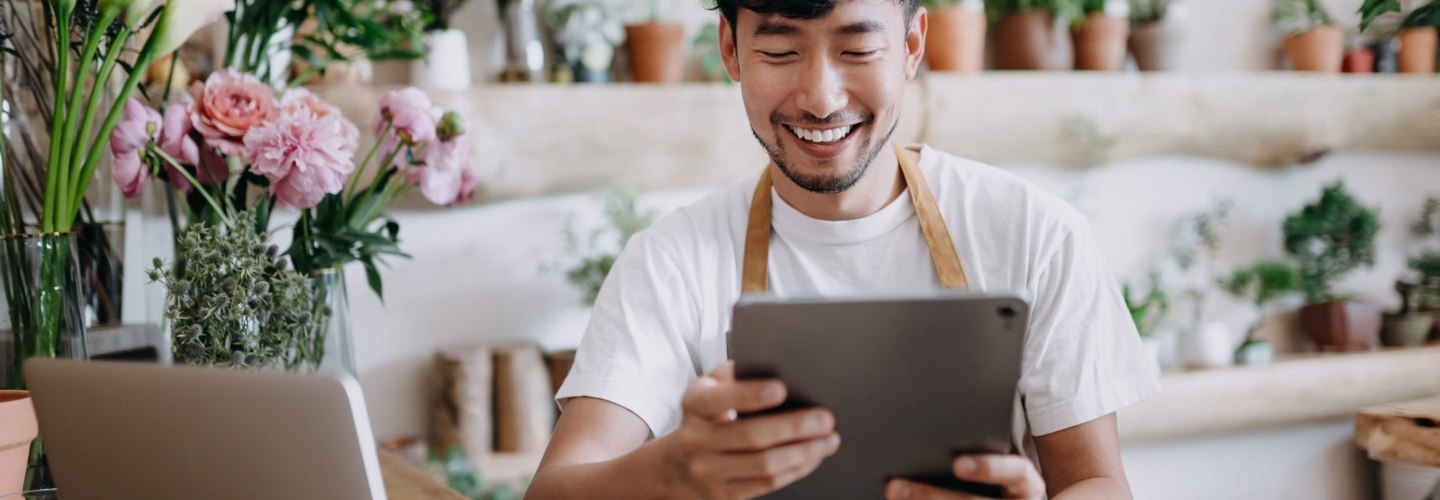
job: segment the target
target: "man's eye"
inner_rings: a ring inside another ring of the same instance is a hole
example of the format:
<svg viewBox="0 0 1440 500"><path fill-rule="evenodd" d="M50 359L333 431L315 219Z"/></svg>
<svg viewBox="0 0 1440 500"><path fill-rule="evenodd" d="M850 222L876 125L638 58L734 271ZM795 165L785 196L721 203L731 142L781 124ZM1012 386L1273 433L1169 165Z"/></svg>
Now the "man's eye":
<svg viewBox="0 0 1440 500"><path fill-rule="evenodd" d="M843 55L856 58L866 58L877 54L881 51L878 49L873 50L859 51L847 51L843 53Z"/></svg>
<svg viewBox="0 0 1440 500"><path fill-rule="evenodd" d="M760 54L765 57L771 59L783 59L795 55L796 53L792 51L780 52L760 51Z"/></svg>

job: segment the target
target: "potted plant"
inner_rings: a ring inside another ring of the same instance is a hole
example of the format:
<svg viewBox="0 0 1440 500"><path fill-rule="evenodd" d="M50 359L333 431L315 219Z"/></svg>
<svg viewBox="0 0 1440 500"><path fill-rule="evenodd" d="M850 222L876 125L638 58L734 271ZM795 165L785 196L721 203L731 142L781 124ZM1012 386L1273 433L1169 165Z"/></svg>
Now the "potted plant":
<svg viewBox="0 0 1440 500"><path fill-rule="evenodd" d="M632 72L633 81L645 83L676 83L681 81L684 75L686 38L684 25L678 22L661 20L660 7L660 0L649 0L646 21L625 25L625 34Z"/></svg>
<svg viewBox="0 0 1440 500"><path fill-rule="evenodd" d="M984 65L986 27L985 1L981 0L921 0L928 13L929 25L925 43L926 60L931 70L970 73L983 71Z"/></svg>
<svg viewBox="0 0 1440 500"><path fill-rule="evenodd" d="M1440 1L1432 0L1412 10L1400 23L1395 38L1399 43L1398 62L1398 71L1402 73L1431 74L1435 72L1437 47L1440 39L1437 35L1437 28L1440 28ZM1360 28L1363 31L1371 27L1376 20L1388 13L1399 13L1403 9L1400 0L1366 0L1359 11L1362 17Z"/></svg>
<svg viewBox="0 0 1440 500"><path fill-rule="evenodd" d="M1347 31L1346 36L1346 50L1342 62L1342 72L1360 74L1373 73L1375 65L1375 54L1370 41L1362 32L1357 31L1353 32Z"/></svg>
<svg viewBox="0 0 1440 500"><path fill-rule="evenodd" d="M577 220L581 214L572 214L564 224L564 234L566 257L561 261L546 267L550 270L562 271L566 282L582 294L581 302L575 307L550 315L538 335L545 344L577 344L589 321L591 309L610 271L631 237L648 227L656 215L655 210L641 209L637 202L637 191L627 188L619 188L605 194L598 227L584 232L578 228ZM565 366L554 368L560 371L568 371L568 359L561 359Z"/></svg>
<svg viewBox="0 0 1440 500"><path fill-rule="evenodd" d="M1409 261L1410 268L1418 275L1415 304L1417 312L1433 314L1435 318L1432 339L1440 340L1440 239L1436 239L1440 234L1440 196L1429 196L1425 201L1420 215L1411 225L1412 236L1428 240L1431 247Z"/></svg>
<svg viewBox="0 0 1440 500"><path fill-rule="evenodd" d="M1073 68L1073 50L1068 28L1083 16L1082 0L992 0L985 3L988 16L993 25L994 67L1003 70L1068 70Z"/></svg>
<svg viewBox="0 0 1440 500"><path fill-rule="evenodd" d="M0 455L0 493L14 493L26 490L26 477L32 442L38 435L38 423L29 391L17 390L0 390L0 425Z"/></svg>
<svg viewBox="0 0 1440 500"><path fill-rule="evenodd" d="M1431 312L1421 312L1415 306L1417 292L1421 290L1421 285L1398 280L1395 285L1395 289L1401 298L1401 305L1398 310L1385 312L1381 339L1385 346L1414 346L1423 344L1429 337L1437 316ZM1432 256L1440 259L1440 253Z"/></svg>
<svg viewBox="0 0 1440 500"><path fill-rule="evenodd" d="M1183 20L1184 6L1182 0L1130 0L1130 27L1129 48L1140 71L1171 71L1179 68L1185 35Z"/></svg>
<svg viewBox="0 0 1440 500"><path fill-rule="evenodd" d="M596 0L555 0L547 3L543 14L546 24L553 30L555 47L561 56L561 64L556 66L569 72L569 81L580 82L602 83L610 81L610 68L613 61L616 46L623 41L624 34L619 22L606 4Z"/></svg>
<svg viewBox="0 0 1440 500"><path fill-rule="evenodd" d="M1376 252L1375 236L1379 228L1378 216L1374 210L1361 206L1339 181L1324 188L1321 198L1286 218L1283 227L1285 251L1299 263L1300 285L1308 302L1299 312L1300 325L1321 350L1359 350L1372 348L1377 341L1380 328L1381 312L1378 306L1334 295L1333 283L1361 266L1373 266Z"/></svg>
<svg viewBox="0 0 1440 500"><path fill-rule="evenodd" d="M1169 298L1160 282L1158 273L1152 273L1149 285L1149 291L1142 296L1135 296L1131 285L1127 282L1122 288L1122 295L1145 349L1158 365L1160 364L1160 346L1156 332L1168 313L1170 305Z"/></svg>
<svg viewBox="0 0 1440 500"><path fill-rule="evenodd" d="M1095 71L1119 71L1123 68L1127 55L1126 45L1129 33L1129 5L1126 0L1084 0L1083 8L1085 15L1074 32L1076 69Z"/></svg>
<svg viewBox="0 0 1440 500"><path fill-rule="evenodd" d="M1335 24L1332 17L1317 0L1277 0L1275 8L1275 27L1284 38L1284 49L1291 62L1291 68L1296 71L1339 73L1344 51L1344 31Z"/></svg>
<svg viewBox="0 0 1440 500"><path fill-rule="evenodd" d="M425 58L412 64L412 81L415 85L443 91L454 91L468 89L471 84L471 72L467 38L465 32L452 26L451 22L454 14L467 0L425 0L419 4L425 15Z"/></svg>
<svg viewBox="0 0 1440 500"><path fill-rule="evenodd" d="M1221 287L1235 297L1244 299L1253 304L1259 314L1259 318L1248 328L1245 338L1235 352L1236 363L1251 365L1267 364L1273 359L1274 349L1270 343L1255 336L1268 318L1267 308L1278 299L1299 290L1299 280L1297 270L1290 263L1274 260L1265 260L1248 267L1235 270L1230 276L1220 280Z"/></svg>

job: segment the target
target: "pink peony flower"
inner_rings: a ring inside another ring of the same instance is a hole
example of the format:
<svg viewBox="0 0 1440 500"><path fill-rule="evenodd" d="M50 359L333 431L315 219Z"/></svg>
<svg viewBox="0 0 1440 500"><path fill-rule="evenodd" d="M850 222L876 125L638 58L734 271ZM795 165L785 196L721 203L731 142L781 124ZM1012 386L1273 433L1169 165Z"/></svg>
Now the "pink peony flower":
<svg viewBox="0 0 1440 500"><path fill-rule="evenodd" d="M191 118L187 106L177 105L170 105L164 111L157 144L163 152L185 165L200 165L200 153L196 142L190 135L193 129ZM167 162L163 162L170 183L178 190L188 193L191 189L191 183L176 171L175 167Z"/></svg>
<svg viewBox="0 0 1440 500"><path fill-rule="evenodd" d="M392 131L402 142L413 145L433 142L436 138L435 131L440 115L433 106L429 97L422 91L413 87L388 91L381 99L379 105L379 117L375 123L375 135L380 136L388 124L392 126Z"/></svg>
<svg viewBox="0 0 1440 500"><path fill-rule="evenodd" d="M418 184L424 198L437 205L450 206L469 199L478 183L478 173L473 166L470 143L462 135L449 141L433 143L425 148L423 164L413 165L406 172L406 180Z"/></svg>
<svg viewBox="0 0 1440 500"><path fill-rule="evenodd" d="M161 124L160 114L132 97L124 105L124 118L116 126L110 138L109 145L114 158L111 175L125 197L133 197L141 191L149 175L148 170L141 158L140 152L153 139Z"/></svg>
<svg viewBox="0 0 1440 500"><path fill-rule="evenodd" d="M206 140L206 144L229 156L244 156L242 140L249 130L261 125L276 114L275 91L252 75L239 73L227 68L212 73L203 85L198 83L190 88L195 101L189 106L193 125Z"/></svg>
<svg viewBox="0 0 1440 500"><path fill-rule="evenodd" d="M244 137L244 150L248 152L251 172L264 176L271 181L271 189L280 204L299 209L314 207L327 194L339 193L343 188L346 177L354 172L353 150L349 149L337 115L321 116L303 106L293 106L282 110L274 120L251 129Z"/></svg>
<svg viewBox="0 0 1440 500"><path fill-rule="evenodd" d="M323 118L329 116L337 117L337 122L341 136L345 138L348 148L352 151L358 150L359 136L359 130L352 122L345 118L340 109L333 105L322 100L305 88L296 88L286 91L280 101L281 110L299 106L312 112L318 117Z"/></svg>

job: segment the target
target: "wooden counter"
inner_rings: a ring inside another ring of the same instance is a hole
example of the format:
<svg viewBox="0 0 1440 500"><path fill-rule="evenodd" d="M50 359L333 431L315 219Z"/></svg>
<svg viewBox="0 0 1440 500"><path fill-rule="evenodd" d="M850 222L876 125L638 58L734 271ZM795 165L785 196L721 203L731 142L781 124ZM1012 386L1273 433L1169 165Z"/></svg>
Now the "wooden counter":
<svg viewBox="0 0 1440 500"><path fill-rule="evenodd" d="M388 451L379 450L379 465L387 496L391 500L466 500L463 496Z"/></svg>
<svg viewBox="0 0 1440 500"><path fill-rule="evenodd" d="M1400 462L1431 467L1440 467L1440 397L1402 403L1374 406L1359 411L1355 418L1355 439L1358 446L1366 451L1372 459Z"/></svg>

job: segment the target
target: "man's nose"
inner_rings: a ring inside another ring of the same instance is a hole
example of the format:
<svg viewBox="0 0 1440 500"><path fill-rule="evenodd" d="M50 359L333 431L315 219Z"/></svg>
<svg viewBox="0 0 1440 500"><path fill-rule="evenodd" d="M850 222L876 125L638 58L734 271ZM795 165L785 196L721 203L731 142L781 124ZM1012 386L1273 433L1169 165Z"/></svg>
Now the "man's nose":
<svg viewBox="0 0 1440 500"><path fill-rule="evenodd" d="M802 110L816 117L826 118L848 106L848 97L839 68L826 58L814 58L805 63L805 67L800 77L800 88L797 105Z"/></svg>

